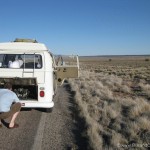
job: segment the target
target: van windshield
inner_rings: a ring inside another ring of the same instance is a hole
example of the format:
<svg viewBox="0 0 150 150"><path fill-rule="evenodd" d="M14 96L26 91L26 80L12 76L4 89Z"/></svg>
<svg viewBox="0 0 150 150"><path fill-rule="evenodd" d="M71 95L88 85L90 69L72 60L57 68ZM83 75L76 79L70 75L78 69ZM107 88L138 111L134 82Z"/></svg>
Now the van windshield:
<svg viewBox="0 0 150 150"><path fill-rule="evenodd" d="M38 69L42 68L43 64L42 63L42 56L38 54L0 54L0 68L19 68L34 69Z"/></svg>

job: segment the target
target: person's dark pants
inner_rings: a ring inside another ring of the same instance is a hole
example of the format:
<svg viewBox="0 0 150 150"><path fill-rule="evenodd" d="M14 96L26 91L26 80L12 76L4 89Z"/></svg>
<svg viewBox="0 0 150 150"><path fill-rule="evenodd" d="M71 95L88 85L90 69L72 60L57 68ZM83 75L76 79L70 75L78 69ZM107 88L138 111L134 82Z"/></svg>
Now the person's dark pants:
<svg viewBox="0 0 150 150"><path fill-rule="evenodd" d="M20 111L21 107L21 103L16 103L12 104L12 105L10 109L10 111L6 112L1 112L0 115L0 119L5 119L10 117L14 115L15 113Z"/></svg>

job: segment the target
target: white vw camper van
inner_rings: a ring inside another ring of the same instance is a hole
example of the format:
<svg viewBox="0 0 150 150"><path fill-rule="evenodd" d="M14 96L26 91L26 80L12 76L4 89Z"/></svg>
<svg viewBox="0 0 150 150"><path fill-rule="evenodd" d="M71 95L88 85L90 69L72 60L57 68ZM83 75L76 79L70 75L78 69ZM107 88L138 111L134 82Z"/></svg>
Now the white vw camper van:
<svg viewBox="0 0 150 150"><path fill-rule="evenodd" d="M8 82L12 83L13 87L13 91L17 94L22 104L22 107L31 108L46 108L47 111L51 111L54 105L53 99L57 85L62 85L65 78L77 78L79 74L79 65L78 56L72 56L70 57L64 56L66 62L64 62L62 57L60 57L56 60L52 54L47 47L43 43L39 43L35 40L21 39L16 39L14 42L0 43L0 88L3 88L4 84Z"/></svg>

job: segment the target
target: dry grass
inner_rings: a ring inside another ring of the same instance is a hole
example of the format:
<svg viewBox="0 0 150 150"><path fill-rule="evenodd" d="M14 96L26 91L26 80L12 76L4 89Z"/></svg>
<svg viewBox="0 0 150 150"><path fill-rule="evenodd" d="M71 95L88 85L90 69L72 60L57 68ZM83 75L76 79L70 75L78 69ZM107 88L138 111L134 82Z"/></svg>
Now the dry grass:
<svg viewBox="0 0 150 150"><path fill-rule="evenodd" d="M146 149L146 147L141 144L149 144L150 138L150 62L141 57L135 58L125 58L118 59L112 58L110 62L108 58L102 59L98 57L96 58L82 58L80 61L81 66L80 75L79 79L73 80L69 80L73 91L76 91L76 102L80 110L80 115L84 117L87 125L86 134L89 139L91 148L95 150L112 149L118 149L131 148L133 142L135 143L134 148L138 149L139 144L141 146L140 149ZM128 59L128 61L125 60Z"/></svg>

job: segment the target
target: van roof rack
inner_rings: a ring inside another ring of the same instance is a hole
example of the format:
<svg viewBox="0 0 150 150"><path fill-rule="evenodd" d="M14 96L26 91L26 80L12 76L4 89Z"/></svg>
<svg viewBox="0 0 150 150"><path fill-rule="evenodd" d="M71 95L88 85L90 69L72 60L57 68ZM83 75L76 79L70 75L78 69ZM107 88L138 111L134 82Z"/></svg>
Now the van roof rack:
<svg viewBox="0 0 150 150"><path fill-rule="evenodd" d="M23 39L17 38L13 41L16 42L22 42L35 43L39 43L34 39Z"/></svg>

